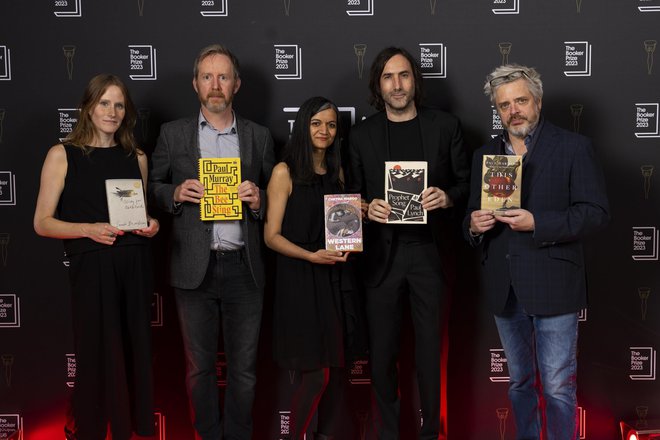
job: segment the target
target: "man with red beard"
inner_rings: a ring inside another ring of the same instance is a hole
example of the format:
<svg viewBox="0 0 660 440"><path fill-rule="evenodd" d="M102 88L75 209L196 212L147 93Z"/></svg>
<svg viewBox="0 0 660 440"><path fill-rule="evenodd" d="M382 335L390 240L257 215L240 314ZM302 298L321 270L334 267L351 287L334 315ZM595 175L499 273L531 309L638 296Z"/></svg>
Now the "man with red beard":
<svg viewBox="0 0 660 440"><path fill-rule="evenodd" d="M238 60L228 49L220 45L212 45L203 49L195 60L192 83L201 103L199 115L163 124L153 156L148 188L150 198L160 209L173 214L171 268L171 282L175 292L187 363L187 385L196 438L204 440L250 440L252 432L252 408L256 378L257 345L263 304L264 269L261 253L261 224L265 211L265 190L274 162L273 141L268 129L242 118L233 111L232 102L241 85ZM240 157L242 181L238 188L238 196L245 206L242 220L204 222L200 220L200 200L204 194L204 187L198 179L198 159L203 158ZM221 416L218 396L216 364L219 326L221 321L227 365L227 388L225 393L224 416Z"/></svg>
<svg viewBox="0 0 660 440"><path fill-rule="evenodd" d="M576 389L578 312L587 306L586 275L581 239L603 227L609 222L609 209L602 170L597 162L589 138L555 127L541 116L543 88L539 73L535 69L518 65L503 65L488 74L484 90L497 110L504 128L503 134L475 152L473 159L470 198L464 224L465 237L471 245L481 249L481 285L495 320L507 360L510 379L509 394L516 422L518 440L574 440L578 438ZM522 155L522 208L507 210L502 214L480 209L483 155Z"/></svg>

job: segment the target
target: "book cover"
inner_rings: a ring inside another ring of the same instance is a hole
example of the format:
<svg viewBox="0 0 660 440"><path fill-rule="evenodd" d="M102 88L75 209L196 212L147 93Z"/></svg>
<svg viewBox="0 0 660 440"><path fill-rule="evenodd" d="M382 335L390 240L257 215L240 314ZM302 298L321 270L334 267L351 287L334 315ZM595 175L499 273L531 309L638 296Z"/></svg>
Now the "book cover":
<svg viewBox="0 0 660 440"><path fill-rule="evenodd" d="M205 188L204 195L200 201L200 219L204 221L225 220L240 220L242 216L243 205L238 196L238 187L241 181L241 175L240 158L200 158L199 163L199 180Z"/></svg>
<svg viewBox="0 0 660 440"><path fill-rule="evenodd" d="M385 163L385 201L391 206L392 210L388 219L388 223L399 224L427 224L427 214L426 210L422 208L421 199L421 195L427 186L428 165L426 161L401 161L395 162L389 161Z"/></svg>
<svg viewBox="0 0 660 440"><path fill-rule="evenodd" d="M141 179L107 179L105 182L106 193L109 215L109 223L116 228L123 230L133 230L145 228L148 224L147 221L145 197Z"/></svg>
<svg viewBox="0 0 660 440"><path fill-rule="evenodd" d="M482 166L482 180L481 209L488 210L492 210L496 213L512 209L519 209L521 206L522 156L518 155L484 155Z"/></svg>
<svg viewBox="0 0 660 440"><path fill-rule="evenodd" d="M358 252L363 250L362 218L361 211L361 198L360 194L333 194L324 196L325 230L326 250Z"/></svg>

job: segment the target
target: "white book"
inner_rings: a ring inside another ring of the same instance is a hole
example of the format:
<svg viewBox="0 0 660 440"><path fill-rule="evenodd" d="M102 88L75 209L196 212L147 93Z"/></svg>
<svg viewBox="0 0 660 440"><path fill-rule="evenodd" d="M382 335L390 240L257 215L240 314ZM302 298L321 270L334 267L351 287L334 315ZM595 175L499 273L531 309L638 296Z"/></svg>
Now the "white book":
<svg viewBox="0 0 660 440"><path fill-rule="evenodd" d="M110 224L115 227L122 230L133 230L145 228L148 224L147 221L145 197L141 179L107 179L105 182Z"/></svg>

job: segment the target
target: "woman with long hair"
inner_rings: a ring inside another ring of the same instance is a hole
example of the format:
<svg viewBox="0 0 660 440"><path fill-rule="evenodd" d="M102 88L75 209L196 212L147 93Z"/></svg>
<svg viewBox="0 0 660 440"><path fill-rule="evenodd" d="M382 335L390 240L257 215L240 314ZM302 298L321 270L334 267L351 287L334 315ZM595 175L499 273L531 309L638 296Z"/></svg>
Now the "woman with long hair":
<svg viewBox="0 0 660 440"><path fill-rule="evenodd" d="M146 436L154 434L150 329L150 308L153 291L152 264L149 241L159 230L159 222L147 215L147 227L128 232L110 225L105 183L105 179L141 179L144 188L147 181L147 157L138 147L133 135L136 119L135 107L123 82L115 75L101 74L91 79L85 90L80 107L79 121L65 141L50 148L43 164L40 187L34 218L34 230L41 236L62 239L66 253L70 260L69 271L76 366L76 383L72 394L65 433L68 440L105 440L109 424L113 440L128 440L133 433Z"/></svg>

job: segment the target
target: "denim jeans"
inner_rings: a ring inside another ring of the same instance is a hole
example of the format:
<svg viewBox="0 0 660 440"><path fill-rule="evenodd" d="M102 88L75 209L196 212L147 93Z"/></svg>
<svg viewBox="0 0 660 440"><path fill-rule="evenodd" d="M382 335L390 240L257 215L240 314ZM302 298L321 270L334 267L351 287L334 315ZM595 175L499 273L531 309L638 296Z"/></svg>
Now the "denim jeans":
<svg viewBox="0 0 660 440"><path fill-rule="evenodd" d="M545 316L527 314L511 291L505 312L494 317L507 360L510 378L509 395L512 405L516 423L518 440L540 440L543 427L539 391L545 401L545 422L547 435L543 438L550 440L575 440L577 436L577 403L576 394L578 315L573 313ZM537 384L537 375L541 385Z"/></svg>
<svg viewBox="0 0 660 440"><path fill-rule="evenodd" d="M192 290L176 289L177 305L187 363L186 383L190 400L196 438L204 440L250 440L252 432L252 410L256 380L256 358L263 303L263 291L256 286L242 251L223 255L213 251L205 279L197 289ZM225 395L224 416L220 417L216 364L220 321L221 322L227 366L227 383Z"/></svg>

